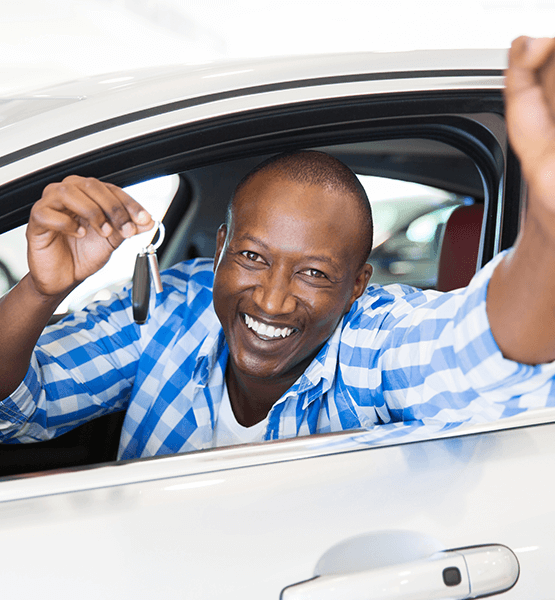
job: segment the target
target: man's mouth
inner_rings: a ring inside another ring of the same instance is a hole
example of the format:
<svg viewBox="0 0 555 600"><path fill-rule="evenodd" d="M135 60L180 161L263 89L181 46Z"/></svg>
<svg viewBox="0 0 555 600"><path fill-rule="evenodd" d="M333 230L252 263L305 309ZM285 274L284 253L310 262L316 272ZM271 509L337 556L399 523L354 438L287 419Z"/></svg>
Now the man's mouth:
<svg viewBox="0 0 555 600"><path fill-rule="evenodd" d="M252 330L260 337L267 339L279 339L288 337L297 330L295 328L285 327L278 328L257 321L253 318L246 314L243 314L244 320L248 328Z"/></svg>

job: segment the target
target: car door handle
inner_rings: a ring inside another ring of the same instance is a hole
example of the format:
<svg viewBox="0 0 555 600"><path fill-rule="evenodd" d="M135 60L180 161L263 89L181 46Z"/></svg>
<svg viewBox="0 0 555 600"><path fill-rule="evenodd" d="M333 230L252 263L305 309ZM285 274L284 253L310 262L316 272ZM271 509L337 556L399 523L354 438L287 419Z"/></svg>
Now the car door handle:
<svg viewBox="0 0 555 600"><path fill-rule="evenodd" d="M510 549L502 545L485 545L438 552L425 559L370 570L344 574L324 575L287 587L282 591L281 600L390 600L437 600L441 599L460 600L467 598L477 598L506 591L515 585L520 570L517 558Z"/></svg>

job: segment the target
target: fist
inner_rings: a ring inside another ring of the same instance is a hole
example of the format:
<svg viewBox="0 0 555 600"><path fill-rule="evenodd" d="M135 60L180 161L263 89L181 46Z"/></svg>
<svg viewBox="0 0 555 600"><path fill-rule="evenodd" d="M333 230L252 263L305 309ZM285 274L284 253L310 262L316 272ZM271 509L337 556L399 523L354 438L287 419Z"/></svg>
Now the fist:
<svg viewBox="0 0 555 600"><path fill-rule="evenodd" d="M554 231L555 221L555 179L553 175L555 171L555 40L549 38L535 39L520 37L513 42L509 55L509 67L506 73L505 88L506 118L510 142L521 163L522 171L529 187L528 215L534 215L550 229Z"/></svg>

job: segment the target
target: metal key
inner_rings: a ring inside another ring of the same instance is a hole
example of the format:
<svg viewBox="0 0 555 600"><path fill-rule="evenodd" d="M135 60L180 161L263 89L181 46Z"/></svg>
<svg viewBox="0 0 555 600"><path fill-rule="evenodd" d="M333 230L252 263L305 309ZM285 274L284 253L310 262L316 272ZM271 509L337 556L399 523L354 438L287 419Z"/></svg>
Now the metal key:
<svg viewBox="0 0 555 600"><path fill-rule="evenodd" d="M134 270L132 288L132 301L134 321L138 324L144 324L147 320L150 295L150 279L152 275L154 287L156 293L161 293L163 289L156 252L164 240L165 230L162 222L156 222L155 225L157 227L158 239L155 244L151 243L138 254L137 257Z"/></svg>

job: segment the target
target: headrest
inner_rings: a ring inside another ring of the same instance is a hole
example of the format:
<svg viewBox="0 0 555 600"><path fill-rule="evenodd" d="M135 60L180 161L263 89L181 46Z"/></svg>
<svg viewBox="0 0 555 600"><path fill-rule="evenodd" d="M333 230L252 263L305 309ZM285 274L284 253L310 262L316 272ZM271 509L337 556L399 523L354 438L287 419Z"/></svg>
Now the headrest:
<svg viewBox="0 0 555 600"><path fill-rule="evenodd" d="M445 226L441 248L438 269L437 290L442 291L449 291L467 286L476 271L484 208L483 204L460 205L451 214Z"/></svg>

